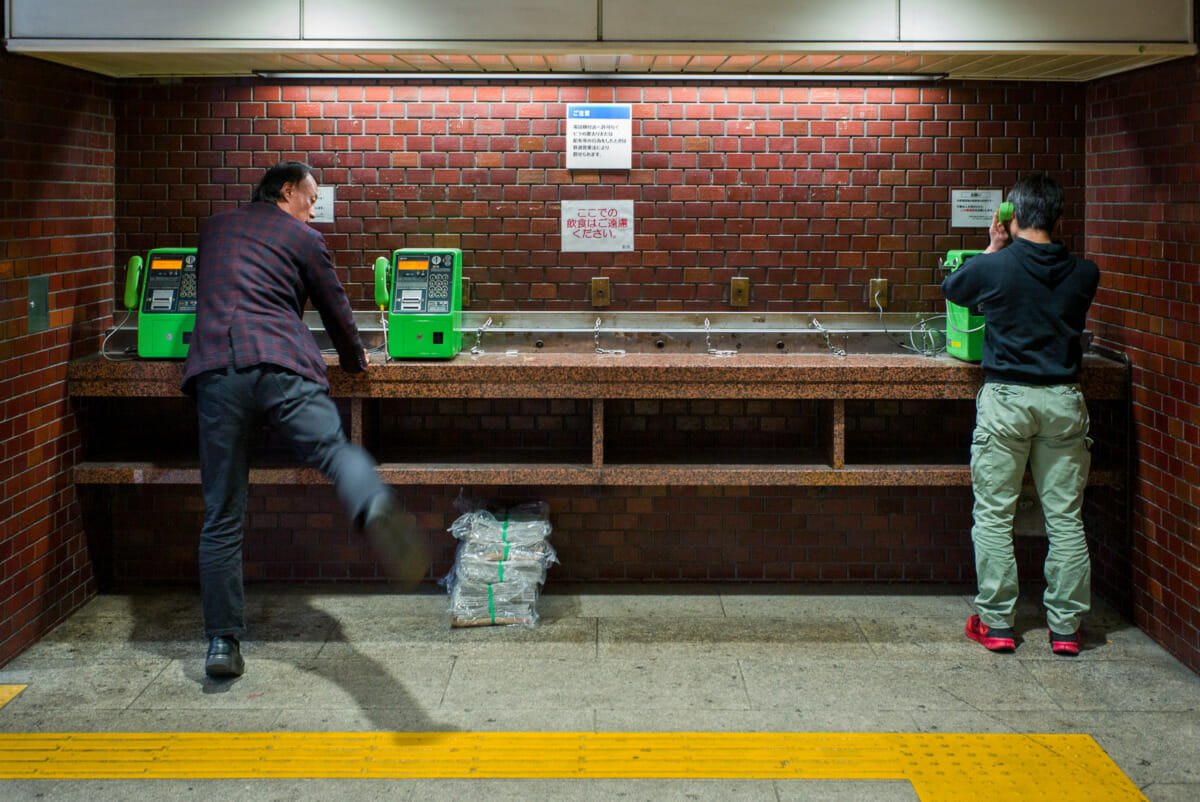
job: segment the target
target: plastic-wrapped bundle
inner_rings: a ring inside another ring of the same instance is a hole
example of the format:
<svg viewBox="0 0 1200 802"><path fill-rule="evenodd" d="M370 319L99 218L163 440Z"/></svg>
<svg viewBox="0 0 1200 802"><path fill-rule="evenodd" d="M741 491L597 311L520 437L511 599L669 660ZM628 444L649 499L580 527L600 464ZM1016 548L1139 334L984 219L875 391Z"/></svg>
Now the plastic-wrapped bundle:
<svg viewBox="0 0 1200 802"><path fill-rule="evenodd" d="M450 531L460 540L475 540L499 543L529 544L544 540L550 535L551 528L548 518L548 504L538 501L519 505L503 512L498 516L484 509L480 509L465 513L452 524Z"/></svg>
<svg viewBox="0 0 1200 802"><path fill-rule="evenodd" d="M545 580L546 566L538 562L520 561L468 561L458 561L456 568L463 581L487 584L518 581L527 583L540 584Z"/></svg>
<svg viewBox="0 0 1200 802"><path fill-rule="evenodd" d="M464 540L459 543L456 560L495 561L511 560L516 561L537 561L547 566L558 562L555 550L546 540L525 544L517 544L476 540Z"/></svg>
<svg viewBox="0 0 1200 802"><path fill-rule="evenodd" d="M457 627L510 624L533 625L538 619L535 606L548 566L557 561L556 553L546 540L551 530L548 518L548 506L544 501L525 503L497 513L487 511L482 503L461 497L454 504L464 513L452 524L450 531L460 540L454 567L444 581L450 593L451 625Z"/></svg>
<svg viewBox="0 0 1200 802"><path fill-rule="evenodd" d="M454 571L449 578L451 627L506 625L534 625L538 618L535 608L539 588L538 583L518 580L490 583L463 581Z"/></svg>

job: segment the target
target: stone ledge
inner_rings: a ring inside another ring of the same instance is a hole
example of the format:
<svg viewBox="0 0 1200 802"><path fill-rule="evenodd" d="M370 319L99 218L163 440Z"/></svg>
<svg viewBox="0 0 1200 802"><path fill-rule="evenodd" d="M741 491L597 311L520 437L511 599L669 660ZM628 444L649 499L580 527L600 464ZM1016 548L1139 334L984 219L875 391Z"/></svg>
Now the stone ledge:
<svg viewBox="0 0 1200 802"><path fill-rule="evenodd" d="M340 371L332 357L327 357L332 396L352 398L691 398L956 399L973 398L984 381L981 367L945 356L932 358L915 355L740 355L726 358L702 354L673 355L525 354L487 354L475 356L465 353L449 360L374 362L366 374L351 375ZM183 362L160 360L110 361L94 356L72 362L68 368L69 393L73 396L148 397L179 396ZM1081 382L1088 399L1122 399L1127 396L1125 365L1090 353L1085 358Z"/></svg>

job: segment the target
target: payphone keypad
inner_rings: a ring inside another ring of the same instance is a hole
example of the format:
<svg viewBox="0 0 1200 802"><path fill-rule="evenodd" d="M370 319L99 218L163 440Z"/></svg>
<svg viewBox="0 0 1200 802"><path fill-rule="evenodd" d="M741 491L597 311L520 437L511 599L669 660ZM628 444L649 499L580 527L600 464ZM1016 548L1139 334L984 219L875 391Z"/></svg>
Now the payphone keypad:
<svg viewBox="0 0 1200 802"><path fill-rule="evenodd" d="M451 284L453 273L453 257L448 255L439 256L435 255L431 257L431 270L430 275L428 312L433 313L444 313L450 311Z"/></svg>

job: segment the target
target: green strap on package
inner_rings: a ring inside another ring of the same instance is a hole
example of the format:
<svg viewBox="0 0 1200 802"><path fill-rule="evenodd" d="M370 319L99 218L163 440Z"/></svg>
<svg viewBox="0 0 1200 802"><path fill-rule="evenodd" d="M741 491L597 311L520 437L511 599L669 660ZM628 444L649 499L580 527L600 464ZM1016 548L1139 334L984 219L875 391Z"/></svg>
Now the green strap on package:
<svg viewBox="0 0 1200 802"><path fill-rule="evenodd" d="M496 622L495 610L494 595L493 590L491 585L488 585L488 594L490 619L493 626Z"/></svg>

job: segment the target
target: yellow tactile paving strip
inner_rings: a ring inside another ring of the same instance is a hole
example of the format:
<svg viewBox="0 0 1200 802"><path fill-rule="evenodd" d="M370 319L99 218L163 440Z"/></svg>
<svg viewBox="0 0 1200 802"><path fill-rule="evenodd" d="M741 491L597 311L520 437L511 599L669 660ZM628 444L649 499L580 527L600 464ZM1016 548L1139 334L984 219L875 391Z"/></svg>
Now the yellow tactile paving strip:
<svg viewBox="0 0 1200 802"><path fill-rule="evenodd" d="M923 802L981 800L988 802L1042 799L1145 800L1137 789L1089 735L1032 735L857 733L382 733L100 733L0 734L0 779L202 779L206 778L437 779L462 778L511 779L782 779L909 780Z"/></svg>
<svg viewBox="0 0 1200 802"><path fill-rule="evenodd" d="M0 779L387 779L740 779L909 780L922 802L1022 802L1035 799L1146 800L1089 735L1031 734L784 733L631 733L437 732L425 733L347 732L259 733L0 733ZM0 685L0 708L21 692L25 685Z"/></svg>

